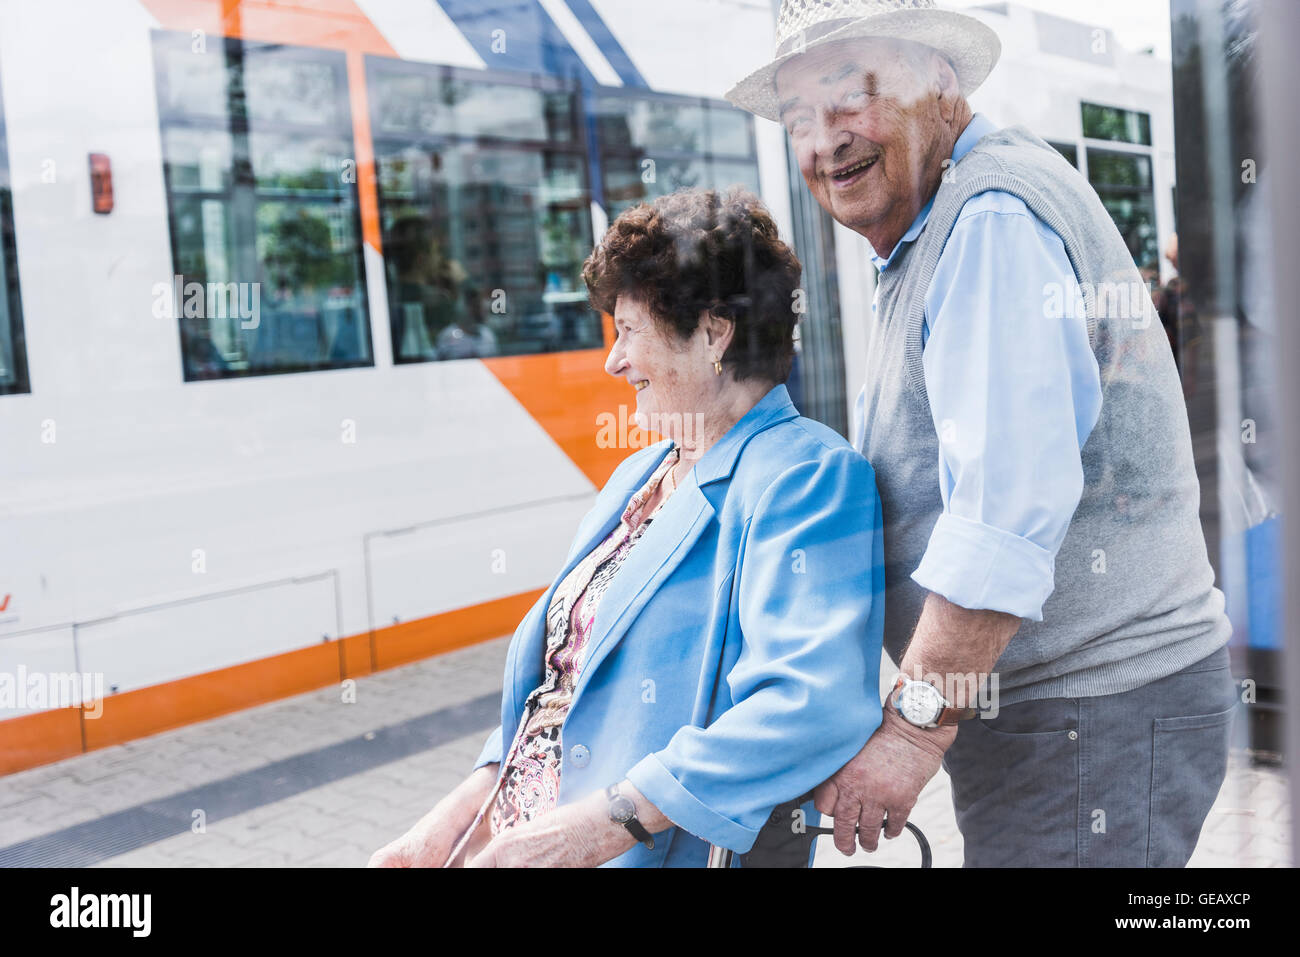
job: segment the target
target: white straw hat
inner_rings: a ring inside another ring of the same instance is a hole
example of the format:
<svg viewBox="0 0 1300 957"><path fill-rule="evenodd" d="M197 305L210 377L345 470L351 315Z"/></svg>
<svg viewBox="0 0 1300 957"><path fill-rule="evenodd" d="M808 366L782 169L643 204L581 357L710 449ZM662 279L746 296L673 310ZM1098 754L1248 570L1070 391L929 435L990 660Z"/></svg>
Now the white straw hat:
<svg viewBox="0 0 1300 957"><path fill-rule="evenodd" d="M936 8L933 0L783 0L777 20L774 60L737 83L724 97L736 106L773 121L779 121L775 81L777 71L786 62L818 46L838 40L875 37L906 40L929 46L945 56L953 67L963 96L971 94L986 78L1000 56L1001 44L994 30L973 17Z"/></svg>

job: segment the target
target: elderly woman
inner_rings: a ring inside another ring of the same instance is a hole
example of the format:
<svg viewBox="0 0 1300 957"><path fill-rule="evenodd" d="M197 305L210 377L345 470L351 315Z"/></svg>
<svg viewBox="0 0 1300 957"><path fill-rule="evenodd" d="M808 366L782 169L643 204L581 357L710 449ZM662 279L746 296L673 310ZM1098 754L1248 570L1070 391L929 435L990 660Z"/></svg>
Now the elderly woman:
<svg viewBox="0 0 1300 957"><path fill-rule="evenodd" d="M799 264L756 196L693 189L629 209L613 223L583 270L593 305L613 316L616 337L604 368L636 389L636 423L667 438L630 456L617 468L579 528L562 569L518 627L506 657L501 726L491 732L471 775L408 832L373 855L371 866L704 866L711 845L746 853L775 807L803 796L854 756L881 722L877 690L882 637L880 508L871 467L839 434L796 413L784 384L791 370Z"/></svg>

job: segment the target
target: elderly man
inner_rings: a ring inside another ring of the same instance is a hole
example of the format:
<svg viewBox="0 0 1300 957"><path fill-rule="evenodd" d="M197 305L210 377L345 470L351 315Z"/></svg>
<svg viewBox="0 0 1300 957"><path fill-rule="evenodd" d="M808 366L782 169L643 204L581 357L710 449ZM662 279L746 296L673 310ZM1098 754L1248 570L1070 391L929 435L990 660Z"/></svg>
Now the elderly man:
<svg viewBox="0 0 1300 957"><path fill-rule="evenodd" d="M727 93L732 103L784 125L809 190L836 220L867 238L879 276L871 317L866 379L854 413L854 442L876 469L885 518L886 648L900 669L881 726L858 755L816 791L817 809L835 816L835 844L843 853L876 848L879 834L899 835L921 789L942 764L948 772L967 866L1183 866L1224 777L1234 690L1225 647L1231 631L1206 553L1187 418L1172 355L1132 258L1097 195L1071 165L1024 127L999 129L965 99L992 70L1001 48L994 32L973 18L935 8L930 0L785 0L778 17L776 58Z"/></svg>

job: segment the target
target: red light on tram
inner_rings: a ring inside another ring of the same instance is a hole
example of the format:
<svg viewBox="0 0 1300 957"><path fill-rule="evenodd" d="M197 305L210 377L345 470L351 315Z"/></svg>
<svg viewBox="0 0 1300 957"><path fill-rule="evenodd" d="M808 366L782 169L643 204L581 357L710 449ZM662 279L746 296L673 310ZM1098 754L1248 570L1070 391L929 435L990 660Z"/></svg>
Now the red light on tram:
<svg viewBox="0 0 1300 957"><path fill-rule="evenodd" d="M109 157L102 153L90 153L89 158L93 211L97 214L107 214L111 212L114 205L111 166Z"/></svg>

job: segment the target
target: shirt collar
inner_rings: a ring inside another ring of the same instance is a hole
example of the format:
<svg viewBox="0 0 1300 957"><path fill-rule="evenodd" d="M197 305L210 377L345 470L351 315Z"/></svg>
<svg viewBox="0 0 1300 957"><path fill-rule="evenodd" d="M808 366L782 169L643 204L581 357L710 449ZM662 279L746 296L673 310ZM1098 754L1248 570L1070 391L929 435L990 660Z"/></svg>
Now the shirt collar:
<svg viewBox="0 0 1300 957"><path fill-rule="evenodd" d="M955 163L961 160L979 140L989 133L994 132L997 128L986 116L976 112L954 145L952 159ZM870 256L872 263L881 271L886 270L904 244L914 241L924 228L933 205L935 196L931 196L907 231L895 246L888 257L879 257L873 249Z"/></svg>

